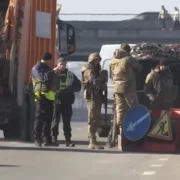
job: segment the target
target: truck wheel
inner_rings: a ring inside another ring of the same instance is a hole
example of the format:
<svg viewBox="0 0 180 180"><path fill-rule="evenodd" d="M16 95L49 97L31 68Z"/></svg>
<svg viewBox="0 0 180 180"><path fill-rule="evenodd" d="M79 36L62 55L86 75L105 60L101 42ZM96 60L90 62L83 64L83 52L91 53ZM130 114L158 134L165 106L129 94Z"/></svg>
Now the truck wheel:
<svg viewBox="0 0 180 180"><path fill-rule="evenodd" d="M16 120L16 123L11 123L4 126L3 129L4 138L8 140L9 139L16 139L20 138L20 128Z"/></svg>
<svg viewBox="0 0 180 180"><path fill-rule="evenodd" d="M11 139L12 135L11 130L10 132L10 128L7 128L7 127L3 129L3 134L5 139Z"/></svg>
<svg viewBox="0 0 180 180"><path fill-rule="evenodd" d="M7 129L6 127L3 131L4 138L8 140L9 139L19 139L20 137L19 132L17 132L17 131L7 127Z"/></svg>

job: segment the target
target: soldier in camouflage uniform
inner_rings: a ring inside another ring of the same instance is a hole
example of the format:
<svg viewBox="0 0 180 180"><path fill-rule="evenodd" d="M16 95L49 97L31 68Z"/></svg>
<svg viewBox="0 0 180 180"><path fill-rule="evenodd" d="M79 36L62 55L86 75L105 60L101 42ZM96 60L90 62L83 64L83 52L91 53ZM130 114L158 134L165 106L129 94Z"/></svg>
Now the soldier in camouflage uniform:
<svg viewBox="0 0 180 180"><path fill-rule="evenodd" d="M113 112L111 122L111 126L109 132L107 141L106 146L109 148L115 147L116 146L119 132L119 127L117 126L116 117L116 108L115 101L114 101L112 110ZM118 60L119 56L120 49L116 49L114 53L114 57L113 58L110 62L109 68L110 78L113 79L112 75L112 71L117 63L118 63L120 59L119 58ZM115 98L115 95L112 96Z"/></svg>
<svg viewBox="0 0 180 180"><path fill-rule="evenodd" d="M136 93L136 73L141 71L141 67L134 58L130 56L130 50L131 52L130 46L126 44L122 44L120 49L116 50L114 59L111 61L110 68L112 73L113 83L114 92L115 98L116 110L117 124L120 128L120 134L121 132L121 127L125 114L129 109L129 108L137 105L138 101Z"/></svg>
<svg viewBox="0 0 180 180"><path fill-rule="evenodd" d="M177 87L174 85L173 80L173 76L168 66L167 61L161 61L160 64L153 69L152 68L151 72L147 75L144 87L144 91L151 103L151 109L158 110L164 110L168 109L173 108L174 102L177 96Z"/></svg>
<svg viewBox="0 0 180 180"><path fill-rule="evenodd" d="M97 143L96 139L96 135L97 129L99 125L101 112L101 108L103 99L102 93L105 87L105 79L101 74L100 72L101 68L100 63L101 57L96 53L92 53L91 55L90 53L88 60L88 64L82 67L81 71L82 75L82 81L84 89L84 99L85 97L87 103L88 117L88 136L90 141L89 142L89 148L92 149L105 149Z"/></svg>

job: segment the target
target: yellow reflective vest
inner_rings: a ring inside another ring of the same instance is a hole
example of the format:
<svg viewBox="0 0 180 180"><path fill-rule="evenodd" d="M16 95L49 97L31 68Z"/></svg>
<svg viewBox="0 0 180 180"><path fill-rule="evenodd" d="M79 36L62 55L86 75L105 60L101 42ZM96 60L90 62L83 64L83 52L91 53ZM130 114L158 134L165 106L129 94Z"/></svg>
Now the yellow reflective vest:
<svg viewBox="0 0 180 180"><path fill-rule="evenodd" d="M47 98L46 99L53 101L55 101L55 92L50 90L46 92L44 92L40 90L35 92L34 93L35 97L35 101L38 101L40 97L40 95L44 94L43 95ZM33 87L34 87L39 83L43 83L35 79L32 79Z"/></svg>

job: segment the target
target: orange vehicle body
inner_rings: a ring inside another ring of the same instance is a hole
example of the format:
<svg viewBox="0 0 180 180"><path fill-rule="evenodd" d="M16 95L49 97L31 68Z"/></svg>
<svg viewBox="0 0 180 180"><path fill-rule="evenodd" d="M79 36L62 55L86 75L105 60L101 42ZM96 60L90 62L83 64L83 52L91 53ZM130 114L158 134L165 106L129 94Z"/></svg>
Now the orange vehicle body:
<svg viewBox="0 0 180 180"><path fill-rule="evenodd" d="M57 17L59 13L57 4L57 0L0 0L0 68L0 127L4 132L7 128L8 127L16 125L17 118L19 122L19 118L23 113L24 118L21 122L25 122L29 117L27 109L31 109L33 105L26 99L27 95L26 89L30 78L32 68L40 59L43 52L50 52L53 56L52 67L54 66L57 58L59 54L59 49L57 50L57 25L58 27L58 33L60 34L60 21ZM68 54L73 53L75 46L71 44L71 37L66 39L70 39L70 43L67 47ZM3 87L7 87L8 91L8 95L1 95L2 83L5 84ZM16 120L14 120L14 125L1 124L8 119L14 119L16 116ZM72 30L75 32L73 27L66 23L66 31L68 35L70 30ZM75 42L75 35L73 32L73 42ZM25 106L29 107L25 110L23 109ZM19 113L15 110L13 111L12 109L18 109ZM3 54L3 59L1 56ZM15 129L15 127L10 129ZM60 40L59 36L58 40ZM33 99L32 97L29 98Z"/></svg>
<svg viewBox="0 0 180 180"><path fill-rule="evenodd" d="M53 67L56 57L57 59L56 52L56 0L10 0L5 19L5 25L2 31L5 43L9 46L6 45L6 59L11 61L11 67L10 71L13 71L15 69L14 65L16 64L15 60L17 57L18 61L17 83L18 95L18 105L22 105L23 87L25 83L28 83L31 70L33 66L40 58L43 52L47 51L54 55L54 58L52 64ZM36 13L38 12L49 13L50 19L50 26L45 28L49 28L50 32L49 38L36 37L37 20ZM12 72L10 73L11 85L14 81L14 73Z"/></svg>
<svg viewBox="0 0 180 180"><path fill-rule="evenodd" d="M7 39L12 42L15 40L16 36L16 31L17 25L21 36L18 43L18 53L19 61L20 65L22 63L22 68L26 70L25 79L25 81L27 81L32 67L40 58L42 53L46 51L47 51L55 55L56 35L56 0L10 0L8 9L6 15L5 23L8 28L5 30L8 30L8 35ZM42 38L36 37L36 11L51 13L51 24L50 28L51 32L51 36L50 39L46 38ZM23 12L22 17L23 15L22 20L21 19L22 24L17 24L18 20L17 18L21 16L21 12L19 10L20 8ZM10 49L7 49L7 58L10 59ZM23 63L22 61L21 63L21 58L23 58ZM53 61L52 66L54 63Z"/></svg>

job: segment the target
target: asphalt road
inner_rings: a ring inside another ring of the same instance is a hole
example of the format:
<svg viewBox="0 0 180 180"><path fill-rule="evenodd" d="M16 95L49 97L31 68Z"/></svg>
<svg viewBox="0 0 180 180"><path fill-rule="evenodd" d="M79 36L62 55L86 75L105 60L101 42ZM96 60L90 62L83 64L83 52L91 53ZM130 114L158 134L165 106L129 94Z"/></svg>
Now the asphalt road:
<svg viewBox="0 0 180 180"><path fill-rule="evenodd" d="M36 148L33 143L13 142L8 142L1 140L0 143L0 180L51 180L49 179L58 180L111 180L109 179L118 180L128 180L132 178L135 180L161 180L173 178L173 180L179 180L180 176L179 172L180 166L180 156L178 155L132 153L124 153L115 148L111 150L106 149L104 150L87 150L87 127L85 122L72 122L73 132L73 139L76 143L76 148L66 148L64 144L62 130L60 130L60 135L59 137L61 145L57 148ZM107 139L99 139L103 142Z"/></svg>

